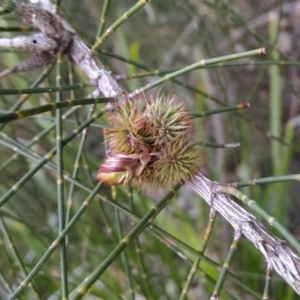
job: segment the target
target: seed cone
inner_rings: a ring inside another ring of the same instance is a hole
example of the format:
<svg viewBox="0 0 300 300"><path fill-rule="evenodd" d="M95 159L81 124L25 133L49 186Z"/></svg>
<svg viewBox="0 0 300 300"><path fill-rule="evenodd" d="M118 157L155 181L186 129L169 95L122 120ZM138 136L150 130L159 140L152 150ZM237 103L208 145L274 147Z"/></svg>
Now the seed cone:
<svg viewBox="0 0 300 300"><path fill-rule="evenodd" d="M196 173L201 170L202 148L192 137L194 126L190 115L182 103L178 104L175 103L175 98L162 95L146 97L143 95L139 95L132 99L126 98L124 102L114 104L114 108L110 113L109 117L112 127L103 131L109 143L109 150L107 154L107 159L100 168L98 173L97 178L105 183L114 185L125 183L130 183L145 189L169 188L181 181L187 181Z"/></svg>

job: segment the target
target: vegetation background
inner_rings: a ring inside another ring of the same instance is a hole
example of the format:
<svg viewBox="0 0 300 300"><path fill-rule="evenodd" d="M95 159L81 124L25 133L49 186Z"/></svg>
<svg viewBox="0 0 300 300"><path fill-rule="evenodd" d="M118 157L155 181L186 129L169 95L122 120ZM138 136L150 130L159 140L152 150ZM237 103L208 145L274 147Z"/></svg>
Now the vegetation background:
<svg viewBox="0 0 300 300"><path fill-rule="evenodd" d="M274 184L275 176L300 173L299 152L299 77L300 1L222 1L177 0L161 1L153 0L119 28L99 49L99 59L113 74L130 75L146 70L158 70L164 74L201 60L263 47L267 48L267 56L240 60L196 70L178 78L182 85L170 81L148 93L162 92L176 94L180 101L184 101L191 112L201 112L248 102L251 107L240 112L229 112L196 119L196 135L206 143L241 143L237 148L205 148L203 171L209 178L223 184L270 176L270 184L242 188L243 192L258 202L260 206L276 218L296 236L300 236L299 198L300 186L296 179ZM186 246L198 249L202 243L209 217L209 207L189 187L182 187L171 202L154 220L154 225L163 230L154 233L147 229L140 233L138 240L112 262L92 287L85 299L178 299L189 274L191 264L196 258ZM25 277L25 273L34 267L58 235L57 189L55 169L44 166L34 175L30 175L26 184L11 197L1 209L0 284L0 299L7 299ZM115 190L107 186L101 186L98 198L94 200L70 230L68 236L68 280L70 293L92 273L118 245L119 235L126 235L135 223L128 213L113 207L112 203L118 203L139 216L144 216L164 193L145 195L136 190L120 186ZM38 163L32 156L36 154L43 156L55 147L55 113L46 113L9 123L1 127L0 192L4 196L18 180ZM65 201L72 199L69 216L73 217L96 184L97 171L105 157L105 145L102 134L102 128L109 125L104 115L89 127L88 135L81 154L75 187L68 179L65 183ZM246 283L246 288L227 277L221 299L260 299L253 291L262 294L265 282L266 263L260 253L246 240L242 240L230 271L239 279ZM62 0L61 12L86 43L93 44L97 33L104 1L87 0L80 1ZM59 251L56 249L33 279L39 297L31 286L22 292L18 299L61 299L61 276ZM223 220L218 217L205 254L221 266L228 253L233 237L233 229ZM212 264L202 262L186 299L209 299L219 272ZM32 84L42 71L13 74L1 80L1 88L26 88ZM73 175L81 137L80 134L63 148L64 170ZM280 277L274 273L270 299L299 299ZM91 106L84 105L67 117L63 124L64 137L68 136L76 126L86 119ZM120 1L112 0L107 17L107 25L111 24L138 1ZM0 69L3 70L18 63L31 54L3 50L0 56ZM4 28L23 25L20 17L8 14L0 19L1 37L11 37L22 33L8 31ZM131 92L158 78L158 74L125 80L120 83L126 91ZM30 108L55 101L55 94L32 94L22 105L21 109ZM0 107L2 114L13 108L21 96L1 95ZM63 93L63 100L87 97L92 88ZM63 85L70 84L70 64L65 56L63 62L62 77ZM75 65L73 82L87 82L87 76ZM55 86L55 70L39 85L44 86ZM21 142L29 155L18 154L7 145L15 146ZM168 235L176 237L182 244L171 242ZM62 111L67 115L73 108L69 108ZM178 255L178 251L184 254L188 259ZM101 202L106 197L112 201Z"/></svg>

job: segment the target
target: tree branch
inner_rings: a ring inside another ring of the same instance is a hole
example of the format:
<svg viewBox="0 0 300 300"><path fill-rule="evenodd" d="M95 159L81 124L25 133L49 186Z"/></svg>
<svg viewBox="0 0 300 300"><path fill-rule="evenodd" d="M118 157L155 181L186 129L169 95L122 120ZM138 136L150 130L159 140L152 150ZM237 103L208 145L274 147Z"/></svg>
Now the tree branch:
<svg viewBox="0 0 300 300"><path fill-rule="evenodd" d="M230 223L236 232L240 232L246 238L264 255L268 264L268 268L273 269L300 295L300 259L291 249L286 242L279 239L267 231L267 230L255 217L240 206L231 199L230 196L221 193L222 187L219 183L211 181L201 173L199 173L193 177L191 181L188 184L210 205L212 209L220 214L226 221Z"/></svg>

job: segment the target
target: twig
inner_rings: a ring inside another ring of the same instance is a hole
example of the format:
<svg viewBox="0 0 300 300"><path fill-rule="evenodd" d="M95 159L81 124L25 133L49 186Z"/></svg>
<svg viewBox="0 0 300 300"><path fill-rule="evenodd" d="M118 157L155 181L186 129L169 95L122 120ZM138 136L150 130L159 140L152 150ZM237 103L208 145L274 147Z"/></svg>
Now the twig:
<svg viewBox="0 0 300 300"><path fill-rule="evenodd" d="M36 5L28 5L24 4L14 5L10 7L15 13L20 14L24 16L24 22L31 24L41 32L37 34L26 37L17 37L10 39L0 39L0 47L7 47L26 50L34 52L32 57L19 65L3 72L0 77L6 76L11 73L30 70L46 65L54 63L58 52L65 54L82 68L89 78L93 86L97 86L92 97L98 97L101 93L106 97L112 97L116 98L123 93L123 89L118 84L114 78L104 67L95 55L90 55L90 49L80 38L70 24L59 15L54 13L49 1L43 1L43 8Z"/></svg>
<svg viewBox="0 0 300 300"><path fill-rule="evenodd" d="M198 172L188 184L192 186L211 207L230 223L236 232L240 232L243 236L253 243L258 250L263 254L266 259L269 269L273 269L300 295L300 259L290 248L285 241L279 239L267 231L267 229L251 214L241 207L230 198L230 196L221 193L222 187L219 183L211 181L202 174Z"/></svg>

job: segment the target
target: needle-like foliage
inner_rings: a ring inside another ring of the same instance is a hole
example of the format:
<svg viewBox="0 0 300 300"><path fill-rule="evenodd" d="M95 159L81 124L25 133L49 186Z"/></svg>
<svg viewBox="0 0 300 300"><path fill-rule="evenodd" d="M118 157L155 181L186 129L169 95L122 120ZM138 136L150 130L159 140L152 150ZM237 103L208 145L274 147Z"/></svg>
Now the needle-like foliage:
<svg viewBox="0 0 300 300"><path fill-rule="evenodd" d="M299 92L297 43L298 3L292 0L257 2L255 6L242 1L157 1L153 0L119 1L114 0L90 1L20 1L0 0L0 66L1 70L0 107L0 299L7 299L158 299L295 299L300 292L299 277L298 206L297 193L299 178L299 174L298 161Z"/></svg>

